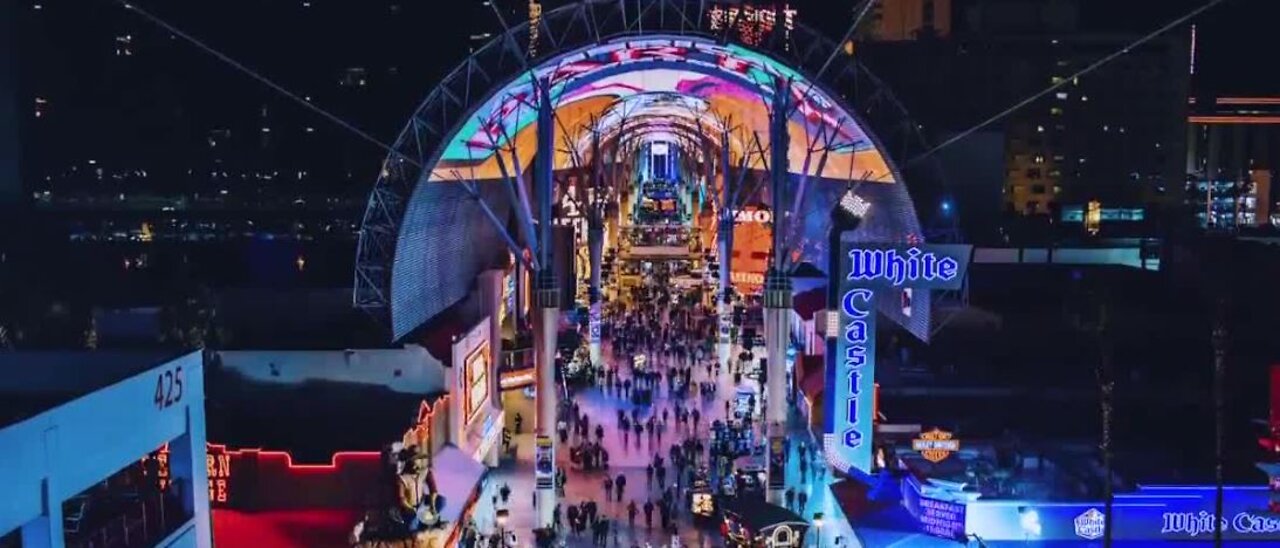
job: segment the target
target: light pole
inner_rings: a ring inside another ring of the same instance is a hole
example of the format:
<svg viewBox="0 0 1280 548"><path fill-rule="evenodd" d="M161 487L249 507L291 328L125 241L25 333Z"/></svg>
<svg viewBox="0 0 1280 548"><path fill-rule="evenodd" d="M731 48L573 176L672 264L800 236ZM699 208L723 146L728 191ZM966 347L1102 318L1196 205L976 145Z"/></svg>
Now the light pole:
<svg viewBox="0 0 1280 548"><path fill-rule="evenodd" d="M821 548L822 544L822 530L824 515L822 512L815 512L813 519L813 524L817 531L816 542L817 548Z"/></svg>
<svg viewBox="0 0 1280 548"><path fill-rule="evenodd" d="M1224 422L1224 405L1225 365L1227 336L1226 319L1227 307L1225 299L1220 298L1217 303L1212 334L1212 344L1214 356L1213 371L1213 384L1215 439L1215 481L1214 546L1222 546L1222 524L1224 508L1223 492L1224 478L1223 474L1224 442L1223 434Z"/></svg>

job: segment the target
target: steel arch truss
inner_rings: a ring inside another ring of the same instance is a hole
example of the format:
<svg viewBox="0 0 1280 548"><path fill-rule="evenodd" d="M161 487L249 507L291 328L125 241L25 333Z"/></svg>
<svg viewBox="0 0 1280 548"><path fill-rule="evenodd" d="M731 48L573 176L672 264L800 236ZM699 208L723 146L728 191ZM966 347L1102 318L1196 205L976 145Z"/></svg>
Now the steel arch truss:
<svg viewBox="0 0 1280 548"><path fill-rule="evenodd" d="M916 203L929 203L940 194L945 183L937 161L912 161L929 148L903 106L874 74L850 56L833 53L841 46L829 38L797 22L788 34L777 30L753 45L745 43L734 20L721 25L722 30L711 30L710 2L701 0L586 0L545 12L537 23L535 56L529 56L530 25L526 22L512 27L467 57L462 63L445 76L418 107L395 142L369 197L359 236L353 290L353 305L386 322L389 316L392 269L402 221L412 193L438 159L443 143L493 94L525 72L563 53L623 37L660 35L696 37L741 45L770 55L809 77L814 84L824 87L830 97L839 97L880 140L880 147L899 168L903 179L930 182L907 187Z"/></svg>

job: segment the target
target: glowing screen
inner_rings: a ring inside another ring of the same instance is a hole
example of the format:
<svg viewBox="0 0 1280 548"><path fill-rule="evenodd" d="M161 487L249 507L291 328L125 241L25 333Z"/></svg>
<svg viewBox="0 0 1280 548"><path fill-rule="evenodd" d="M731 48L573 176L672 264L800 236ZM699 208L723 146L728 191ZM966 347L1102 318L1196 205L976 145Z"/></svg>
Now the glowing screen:
<svg viewBox="0 0 1280 548"><path fill-rule="evenodd" d="M757 131L767 148L769 107L777 78L790 79L794 108L789 122L791 172L801 175L810 149L828 149L826 161L820 163L821 152L812 153L809 174L843 181L851 179L889 183L896 182L882 154L852 116L797 72L765 56L741 47L682 39L653 38L633 41L617 41L558 57L531 71L489 98L461 126L445 146L430 178L436 181L500 179L528 169L536 148L535 79L547 79L557 118L556 141L558 169L572 166L562 144L579 140L585 124L591 119L620 120L619 110L629 110L625 116L633 121L660 116L668 128L676 126L711 128L718 125L717 120L728 119L745 136ZM686 98L681 101L636 100L654 96ZM746 142L729 143L735 155L743 154ZM751 167L764 168L757 160Z"/></svg>

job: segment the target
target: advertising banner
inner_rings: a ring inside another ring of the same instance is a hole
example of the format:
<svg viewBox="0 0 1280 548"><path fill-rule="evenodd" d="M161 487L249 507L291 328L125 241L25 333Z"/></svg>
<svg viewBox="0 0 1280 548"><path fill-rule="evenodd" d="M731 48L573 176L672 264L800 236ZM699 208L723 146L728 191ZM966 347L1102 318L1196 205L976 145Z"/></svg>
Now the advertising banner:
<svg viewBox="0 0 1280 548"><path fill-rule="evenodd" d="M786 488L786 448L785 437L781 436L772 436L769 441L769 484L768 486L770 490L780 490Z"/></svg>
<svg viewBox="0 0 1280 548"><path fill-rule="evenodd" d="M537 436L535 443L535 469L536 489L552 489L554 486L554 451L552 439L548 436Z"/></svg>
<svg viewBox="0 0 1280 548"><path fill-rule="evenodd" d="M1113 506L1112 538L1119 541L1213 541L1215 518L1214 505L1215 489L1210 486L1179 486L1167 487L1145 486L1132 493L1117 494ZM966 508L966 532L987 540L1098 541L1103 538L1108 517L1103 502L989 501L969 502ZM1220 522L1225 542L1264 541L1271 544L1280 543L1280 515L1269 511L1267 507L1269 491L1266 486L1252 487L1229 486L1224 489L1224 509Z"/></svg>
<svg viewBox="0 0 1280 548"><path fill-rule="evenodd" d="M828 359L826 386L826 402L824 448L828 462L840 471L856 469L868 474L872 469L872 436L874 416L877 293L887 291L901 294L905 289L957 289L962 286L972 247L964 245L888 245L852 241L850 232L842 236L835 276L829 283L838 288L837 302L829 304L839 315L836 350Z"/></svg>

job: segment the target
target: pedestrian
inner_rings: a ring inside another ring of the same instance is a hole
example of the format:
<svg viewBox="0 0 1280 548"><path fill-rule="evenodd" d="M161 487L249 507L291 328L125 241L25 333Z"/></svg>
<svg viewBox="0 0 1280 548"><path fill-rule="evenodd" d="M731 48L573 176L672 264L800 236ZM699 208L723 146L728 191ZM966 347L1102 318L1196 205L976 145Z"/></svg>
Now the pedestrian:
<svg viewBox="0 0 1280 548"><path fill-rule="evenodd" d="M595 430L596 437L597 439L597 443L602 443L604 435L604 430L601 424L597 424Z"/></svg>
<svg viewBox="0 0 1280 548"><path fill-rule="evenodd" d="M515 428L515 433L518 435L522 433L523 422L523 418L520 413L516 413L514 420Z"/></svg>
<svg viewBox="0 0 1280 548"><path fill-rule="evenodd" d="M646 529L651 531L652 527L654 506L652 500L647 500L643 507L644 513L645 515Z"/></svg>
<svg viewBox="0 0 1280 548"><path fill-rule="evenodd" d="M803 514L807 504L808 500L808 494L804 491L800 491L797 496L798 500L798 513Z"/></svg>
<svg viewBox="0 0 1280 548"><path fill-rule="evenodd" d="M666 467L661 465L657 467L656 471L659 487L661 488L665 485Z"/></svg>
<svg viewBox="0 0 1280 548"><path fill-rule="evenodd" d="M610 477L606 476L604 480L603 480L606 497L606 500L612 500L612 493L614 485L614 480Z"/></svg>
<svg viewBox="0 0 1280 548"><path fill-rule="evenodd" d="M652 490L654 475L654 467L652 463L647 463L646 468L647 488Z"/></svg>
<svg viewBox="0 0 1280 548"><path fill-rule="evenodd" d="M626 475L619 473L615 481L615 485L617 489L617 500L619 503L623 499L626 482Z"/></svg>
<svg viewBox="0 0 1280 548"><path fill-rule="evenodd" d="M570 505L566 511L566 515L571 533L576 533L578 530L578 525L580 513L578 505Z"/></svg>
<svg viewBox="0 0 1280 548"><path fill-rule="evenodd" d="M786 507L794 511L794 507L795 497L796 496L794 488L788 487L785 493L785 499Z"/></svg>
<svg viewBox="0 0 1280 548"><path fill-rule="evenodd" d="M501 498L504 505L508 503L511 492L511 488L505 481L499 490L499 494Z"/></svg>
<svg viewBox="0 0 1280 548"><path fill-rule="evenodd" d="M630 528L634 529L635 523L636 518L639 511L637 506L635 500L631 500L628 504L627 508L629 525Z"/></svg>

